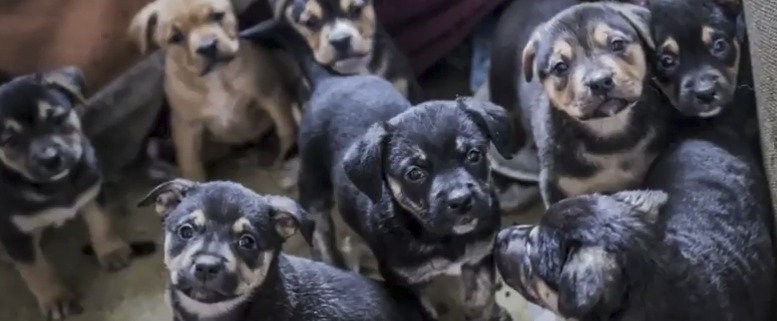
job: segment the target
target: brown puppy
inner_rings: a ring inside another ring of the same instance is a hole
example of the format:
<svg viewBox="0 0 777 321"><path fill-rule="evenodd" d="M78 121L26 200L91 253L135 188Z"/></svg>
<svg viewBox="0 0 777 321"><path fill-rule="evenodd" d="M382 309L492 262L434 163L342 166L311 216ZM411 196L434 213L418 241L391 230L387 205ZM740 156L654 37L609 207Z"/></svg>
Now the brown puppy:
<svg viewBox="0 0 777 321"><path fill-rule="evenodd" d="M276 163L281 162L294 145L296 130L296 124L292 110L298 105L294 98L294 66L277 53L239 40L237 23L230 0L156 0L145 7L134 19L130 27L130 33L138 40L141 50L146 51L153 43L166 50L165 78L165 88L172 110L172 132L177 151L178 163L184 177L195 180L204 180L206 176L202 160L203 142L206 134L216 142L235 144L245 143L260 138L266 131L266 112L273 121L280 141L280 153Z"/></svg>

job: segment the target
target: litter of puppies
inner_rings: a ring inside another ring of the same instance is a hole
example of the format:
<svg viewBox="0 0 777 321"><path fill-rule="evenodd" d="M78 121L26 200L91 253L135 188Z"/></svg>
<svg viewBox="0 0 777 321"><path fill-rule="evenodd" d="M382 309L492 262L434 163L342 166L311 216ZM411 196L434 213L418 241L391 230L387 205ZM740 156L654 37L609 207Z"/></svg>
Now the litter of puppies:
<svg viewBox="0 0 777 321"><path fill-rule="evenodd" d="M164 58L164 68L144 71L162 73L164 95L169 106L169 125L177 170L148 190L138 206L152 208L161 219L161 251L168 281L166 296L175 321L446 320L428 291L431 283L444 277L458 284L461 317L466 320L513 320L494 295L502 285L518 291L522 298L566 320L597 321L774 320L776 270L774 238L774 218L756 134L741 125L755 120L751 70L741 5L737 0L624 1L516 0L499 22L491 68L491 97L506 107L471 97L426 101L412 69L377 20L373 0L267 0L272 17L240 31L233 0L153 0L135 14L127 33L150 59ZM42 233L80 215L86 221L90 242L88 250L106 270L131 269L132 256L148 254L148 246L122 240L111 213L105 168L100 163L107 158L92 143L81 122L95 119L82 74L73 66L14 77L0 76L0 248L7 255L46 318L61 321L89 309L58 275L41 251ZM239 182L208 181L207 163L236 145L255 147L272 132L279 140L272 168L285 170L293 157L300 165L291 172L298 200L251 190ZM505 224L492 168L494 155L508 160L522 149L539 159L538 182L546 212L536 224L512 226ZM372 274L339 245L337 217L359 238L378 266ZM283 253L283 245L294 235L302 236L312 252L310 259Z"/></svg>

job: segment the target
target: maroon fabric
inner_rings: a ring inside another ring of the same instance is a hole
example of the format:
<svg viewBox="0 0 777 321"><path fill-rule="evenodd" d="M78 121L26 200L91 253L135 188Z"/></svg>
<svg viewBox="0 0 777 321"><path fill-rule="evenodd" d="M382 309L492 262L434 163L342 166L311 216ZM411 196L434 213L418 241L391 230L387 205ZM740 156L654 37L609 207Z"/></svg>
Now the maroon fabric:
<svg viewBox="0 0 777 321"><path fill-rule="evenodd" d="M393 38L397 46L408 58L416 73L420 74L440 59L463 41L469 34L482 17L490 12L506 0L383 0L376 2L378 19Z"/></svg>

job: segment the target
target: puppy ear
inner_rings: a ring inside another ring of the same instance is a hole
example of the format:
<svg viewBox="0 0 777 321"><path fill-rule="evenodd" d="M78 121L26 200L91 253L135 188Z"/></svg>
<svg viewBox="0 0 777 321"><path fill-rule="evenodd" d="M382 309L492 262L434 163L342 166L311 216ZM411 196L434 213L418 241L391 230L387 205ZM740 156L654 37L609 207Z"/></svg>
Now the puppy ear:
<svg viewBox="0 0 777 321"><path fill-rule="evenodd" d="M129 35L137 42L140 52L144 54L148 52L154 44L154 38L157 31L158 23L158 12L159 10L157 2L153 2L143 8L140 12L136 14L132 21L128 30Z"/></svg>
<svg viewBox="0 0 777 321"><path fill-rule="evenodd" d="M732 18L739 16L742 12L742 4L741 0L715 0L714 2L721 8L726 15Z"/></svg>
<svg viewBox="0 0 777 321"><path fill-rule="evenodd" d="M285 239L289 238L299 230L306 242L312 246L312 240L315 224L308 212L303 209L298 203L288 197L267 195L265 198L273 209L272 218L274 221L276 230L279 235Z"/></svg>
<svg viewBox="0 0 777 321"><path fill-rule="evenodd" d="M74 66L67 66L62 68L44 73L41 76L41 80L44 85L53 87L67 96L68 98L74 105L85 104L86 102L84 95L86 88L84 77L80 70Z"/></svg>
<svg viewBox="0 0 777 321"><path fill-rule="evenodd" d="M617 306L620 302L622 291L622 276L620 267L613 256L600 247L582 247L571 252L562 270L559 284L558 297L559 312L566 317L581 318L592 312L596 308L603 308L607 309Z"/></svg>
<svg viewBox="0 0 777 321"><path fill-rule="evenodd" d="M534 73L535 65L536 52L538 44L539 31L535 31L535 32L526 45L522 53L522 68L524 77L527 82L531 82L533 78Z"/></svg>
<svg viewBox="0 0 777 321"><path fill-rule="evenodd" d="M644 44L652 50L656 49L655 43L653 39L650 27L651 23L651 14L650 10L644 7L630 4L612 3L608 3L607 5L614 9L630 23L634 27Z"/></svg>
<svg viewBox="0 0 777 321"><path fill-rule="evenodd" d="M466 98L458 97L457 103L477 125L482 132L486 133L497 150L503 157L510 159L515 152L520 148L519 144L525 141L525 137L517 137L514 132L510 116L505 109L492 103Z"/></svg>
<svg viewBox="0 0 777 321"><path fill-rule="evenodd" d="M647 218L652 222L657 221L660 210L668 200L668 194L662 191L652 190L645 190L641 191L625 191L616 193L610 196L619 201L627 204L639 211L648 215Z"/></svg>
<svg viewBox="0 0 777 321"><path fill-rule="evenodd" d="M183 179L177 179L160 184L156 187L138 203L139 208L151 205L153 202L155 205L155 209L163 219L178 206L189 191L197 185L197 183Z"/></svg>
<svg viewBox="0 0 777 321"><path fill-rule="evenodd" d="M739 44L744 44L747 40L747 29L745 17L744 13L740 13L737 17L736 22L736 34L737 40L741 43Z"/></svg>
<svg viewBox="0 0 777 321"><path fill-rule="evenodd" d="M360 191L370 198L373 203L378 203L381 199L383 188L383 156L385 143L388 133L383 122L379 122L370 127L364 136L349 148L344 157L343 164L346 175Z"/></svg>

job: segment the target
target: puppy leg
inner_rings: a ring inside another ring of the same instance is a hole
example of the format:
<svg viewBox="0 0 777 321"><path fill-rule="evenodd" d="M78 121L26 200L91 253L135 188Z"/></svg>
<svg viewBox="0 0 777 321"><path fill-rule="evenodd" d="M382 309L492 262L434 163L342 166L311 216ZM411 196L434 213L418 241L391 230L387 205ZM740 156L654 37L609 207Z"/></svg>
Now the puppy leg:
<svg viewBox="0 0 777 321"><path fill-rule="evenodd" d="M341 268L347 268L345 261L342 256L337 245L335 226L331 215L333 194L329 176L325 169L320 168L320 162L315 159L314 155L303 153L301 156L301 166L299 176L299 190L300 204L304 208L311 214L315 221L315 229L313 237L312 254L313 259L325 262Z"/></svg>
<svg viewBox="0 0 777 321"><path fill-rule="evenodd" d="M476 265L470 265L462 267L462 273L461 277L463 282L462 293L462 302L465 309L465 319L482 321L491 320L501 320L503 312L496 304L494 292L496 288L495 269L493 257L489 255L480 263Z"/></svg>
<svg viewBox="0 0 777 321"><path fill-rule="evenodd" d="M198 123L188 122L176 115L174 110L172 118L172 135L176 150L177 161L183 177L195 181L205 181L207 177L202 158L202 149L204 129L203 125Z"/></svg>
<svg viewBox="0 0 777 321"><path fill-rule="evenodd" d="M276 132L279 138L279 154L275 162L275 166L280 166L284 161L294 146L296 140L297 128L297 124L294 118L293 111L296 107L295 104L285 91L281 90L277 90L275 94L264 101L259 102L265 109L274 123Z"/></svg>
<svg viewBox="0 0 777 321"><path fill-rule="evenodd" d="M2 240L3 245L13 261L16 268L32 293L36 298L40 308L45 317L51 320L61 320L70 315L80 314L83 310L75 294L67 289L43 255L39 245L40 231L33 236L25 235L20 233L10 236L6 235Z"/></svg>
<svg viewBox="0 0 777 321"><path fill-rule="evenodd" d="M85 220L90 236L91 242L100 264L106 269L110 271L118 270L128 266L130 261L131 251L129 245L116 234L110 217L96 201L91 201L82 210L82 214Z"/></svg>
<svg viewBox="0 0 777 321"><path fill-rule="evenodd" d="M555 203L565 198L565 196L556 183L554 178L551 177L550 171L543 169L540 174L540 179L539 183L541 195L544 202L546 208Z"/></svg>

